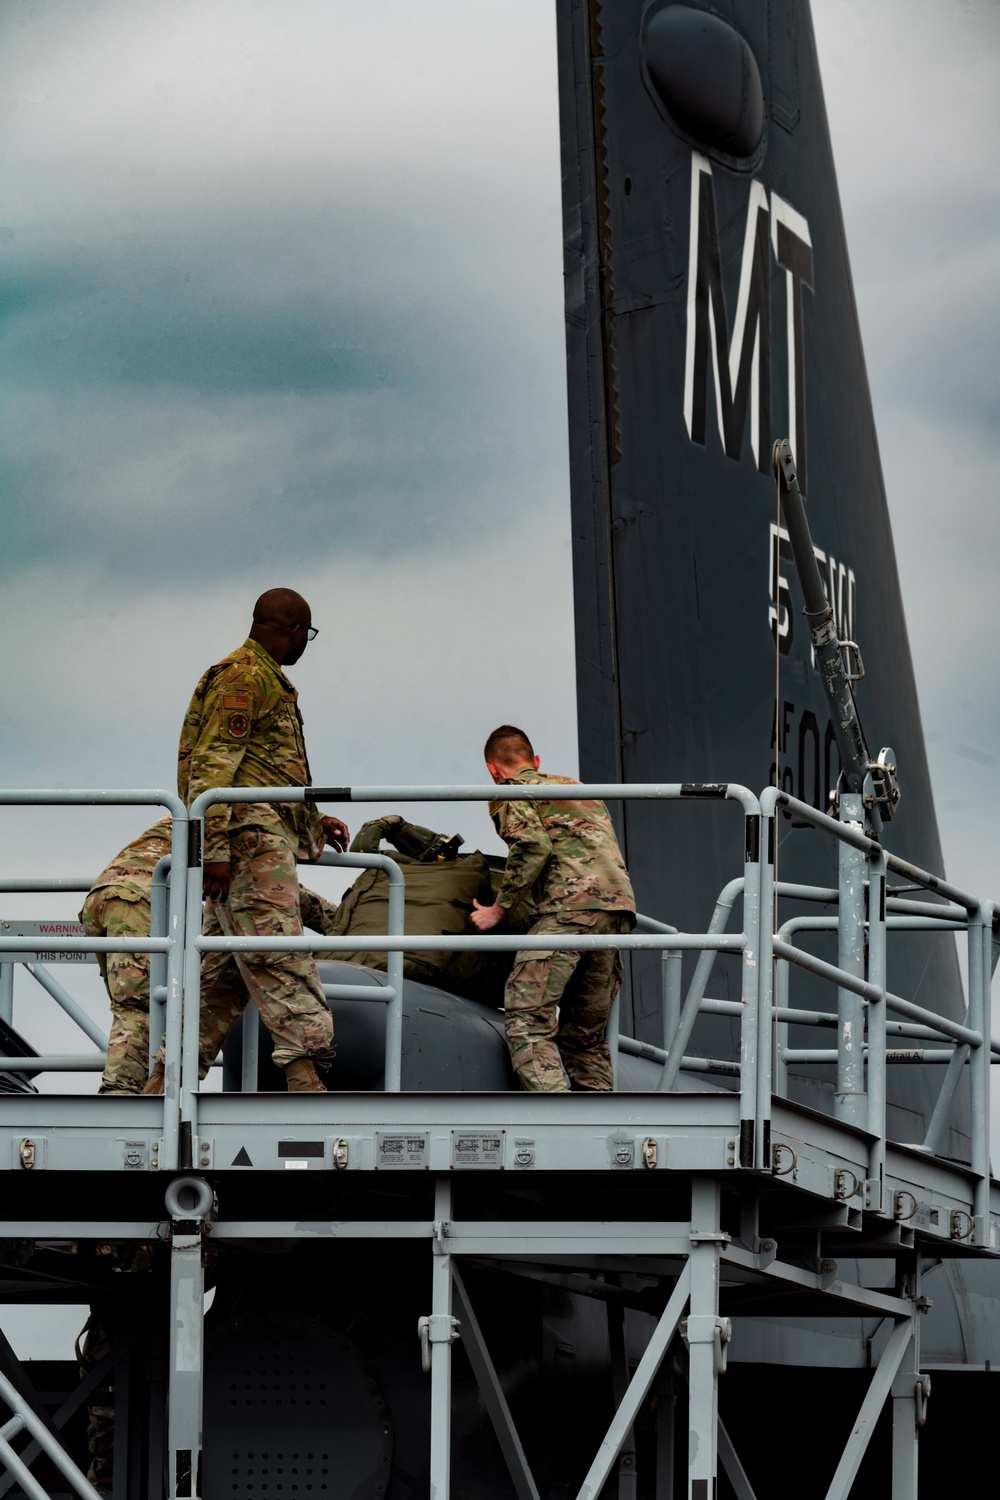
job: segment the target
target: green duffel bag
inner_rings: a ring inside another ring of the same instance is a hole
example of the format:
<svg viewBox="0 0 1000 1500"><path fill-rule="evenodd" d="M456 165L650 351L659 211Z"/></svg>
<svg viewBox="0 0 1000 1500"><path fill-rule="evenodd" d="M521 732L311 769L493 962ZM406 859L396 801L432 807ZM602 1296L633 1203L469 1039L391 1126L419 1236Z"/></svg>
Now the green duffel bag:
<svg viewBox="0 0 1000 1500"><path fill-rule="evenodd" d="M486 905L494 900L488 862L479 852L441 862L425 863L400 858L405 878L405 932L412 935L467 935L473 931L468 922L475 898ZM388 879L383 871L365 871L347 893L338 908L332 932L358 938L358 950L336 955L342 960L384 971L388 965L385 952L368 952L364 946L364 936L384 935L388 928ZM404 977L439 984L441 975L452 955L442 950L404 956Z"/></svg>

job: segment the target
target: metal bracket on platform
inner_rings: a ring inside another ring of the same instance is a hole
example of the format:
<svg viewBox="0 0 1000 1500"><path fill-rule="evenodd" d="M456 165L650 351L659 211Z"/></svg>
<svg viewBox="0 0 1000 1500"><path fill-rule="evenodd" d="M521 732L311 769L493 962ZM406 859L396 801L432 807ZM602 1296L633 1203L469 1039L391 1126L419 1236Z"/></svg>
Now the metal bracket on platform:
<svg viewBox="0 0 1000 1500"><path fill-rule="evenodd" d="M771 1264L777 1256L777 1242L772 1238L765 1238L755 1237L753 1244L754 1252L757 1258L758 1267L762 1269Z"/></svg>
<svg viewBox="0 0 1000 1500"><path fill-rule="evenodd" d="M793 1148L788 1144L780 1142L773 1144L771 1154L771 1171L773 1176L786 1176L795 1173L797 1165L797 1155ZM782 1164L787 1158L787 1166Z"/></svg>
<svg viewBox="0 0 1000 1500"><path fill-rule="evenodd" d="M817 1274L822 1289L827 1289L838 1279L839 1265L836 1260L824 1258L817 1264Z"/></svg>
<svg viewBox="0 0 1000 1500"><path fill-rule="evenodd" d="M834 1170L833 1179L833 1197L841 1201L849 1199L859 1194L863 1188L863 1180L854 1172L848 1168L841 1167Z"/></svg>
<svg viewBox="0 0 1000 1500"><path fill-rule="evenodd" d="M696 1344L714 1344L714 1368L717 1375L725 1374L727 1367L727 1348L732 1336L732 1320L727 1317L714 1317L710 1315L691 1315L681 1321L680 1329L682 1338L687 1345Z"/></svg>
<svg viewBox="0 0 1000 1500"><path fill-rule="evenodd" d="M422 1369L425 1374L431 1374L432 1362L431 1346L435 1344L450 1344L459 1338L460 1320L454 1316L443 1314L433 1314L419 1318L418 1324L418 1336L420 1340Z"/></svg>
<svg viewBox="0 0 1000 1500"><path fill-rule="evenodd" d="M450 1255L450 1247L445 1243L450 1233L450 1221L438 1219L433 1221L433 1234L432 1253L436 1255Z"/></svg>
<svg viewBox="0 0 1000 1500"><path fill-rule="evenodd" d="M922 1427L926 1424L928 1403L931 1393L931 1377L929 1373L923 1372L917 1375L915 1390L915 1419L917 1427Z"/></svg>

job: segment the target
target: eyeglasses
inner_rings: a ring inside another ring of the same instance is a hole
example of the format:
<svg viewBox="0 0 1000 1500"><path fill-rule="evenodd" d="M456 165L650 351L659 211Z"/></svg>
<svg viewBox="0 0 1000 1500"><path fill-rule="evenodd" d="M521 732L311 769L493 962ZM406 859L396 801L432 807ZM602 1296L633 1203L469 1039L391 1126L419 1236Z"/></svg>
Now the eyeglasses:
<svg viewBox="0 0 1000 1500"><path fill-rule="evenodd" d="M291 624L271 618L266 618L259 621L255 618L254 623L269 624L292 633L298 631L306 631L306 640L310 642L315 639L319 632L317 627L300 622Z"/></svg>

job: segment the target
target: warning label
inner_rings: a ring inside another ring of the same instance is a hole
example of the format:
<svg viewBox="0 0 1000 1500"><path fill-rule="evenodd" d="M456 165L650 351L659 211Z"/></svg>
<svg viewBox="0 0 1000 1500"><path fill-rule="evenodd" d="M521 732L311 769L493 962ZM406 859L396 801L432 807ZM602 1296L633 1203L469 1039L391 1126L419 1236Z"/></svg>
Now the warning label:
<svg viewBox="0 0 1000 1500"><path fill-rule="evenodd" d="M71 921L24 921L0 921L0 934L6 937L49 938L79 938L85 936L82 923ZM47 949L3 953L3 962L28 963L36 962L49 963L96 963L97 955L91 952L70 952Z"/></svg>
<svg viewBox="0 0 1000 1500"><path fill-rule="evenodd" d="M378 1131L376 1135L376 1170L398 1168L425 1169L429 1167L429 1132L388 1132Z"/></svg>

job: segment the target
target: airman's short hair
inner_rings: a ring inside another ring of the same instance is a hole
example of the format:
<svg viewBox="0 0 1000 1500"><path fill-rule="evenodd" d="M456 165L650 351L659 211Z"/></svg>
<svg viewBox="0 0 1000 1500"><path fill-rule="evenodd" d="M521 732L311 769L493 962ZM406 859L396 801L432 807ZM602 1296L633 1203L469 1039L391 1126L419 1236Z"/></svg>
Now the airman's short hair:
<svg viewBox="0 0 1000 1500"><path fill-rule="evenodd" d="M531 743L524 731L512 725L501 725L489 735L484 748L484 758L489 763L498 763L507 766L520 761L530 762L534 759L535 753Z"/></svg>

